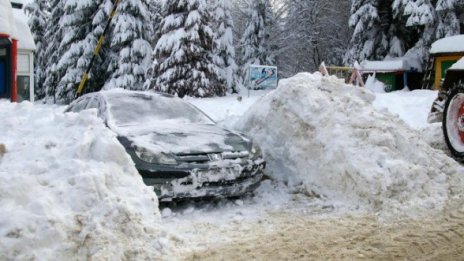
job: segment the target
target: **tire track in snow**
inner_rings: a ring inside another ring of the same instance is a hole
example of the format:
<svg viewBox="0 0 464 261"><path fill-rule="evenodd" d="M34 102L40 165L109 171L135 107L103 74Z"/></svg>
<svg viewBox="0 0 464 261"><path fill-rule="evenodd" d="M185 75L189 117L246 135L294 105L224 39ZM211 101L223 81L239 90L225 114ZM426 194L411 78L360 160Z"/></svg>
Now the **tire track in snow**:
<svg viewBox="0 0 464 261"><path fill-rule="evenodd" d="M429 260L462 260L464 256L464 210L461 203L449 207L442 214L421 219L404 219L393 222L385 223L370 215L359 216L349 215L338 217L323 218L294 213L272 213L266 218L268 222L254 224L245 230L241 230L239 224L229 230L231 240L224 244L210 245L207 250L186 253L185 260L317 260L335 259L340 260L391 260L406 259ZM273 229L268 230L269 223L273 225Z"/></svg>

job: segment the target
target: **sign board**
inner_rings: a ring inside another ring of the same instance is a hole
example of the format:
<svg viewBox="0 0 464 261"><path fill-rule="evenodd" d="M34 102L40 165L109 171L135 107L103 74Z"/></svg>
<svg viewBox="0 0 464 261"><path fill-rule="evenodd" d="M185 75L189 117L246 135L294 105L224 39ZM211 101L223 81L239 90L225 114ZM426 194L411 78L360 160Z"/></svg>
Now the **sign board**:
<svg viewBox="0 0 464 261"><path fill-rule="evenodd" d="M249 70L249 89L263 89L276 88L278 83L278 74L277 67L273 66L250 65Z"/></svg>

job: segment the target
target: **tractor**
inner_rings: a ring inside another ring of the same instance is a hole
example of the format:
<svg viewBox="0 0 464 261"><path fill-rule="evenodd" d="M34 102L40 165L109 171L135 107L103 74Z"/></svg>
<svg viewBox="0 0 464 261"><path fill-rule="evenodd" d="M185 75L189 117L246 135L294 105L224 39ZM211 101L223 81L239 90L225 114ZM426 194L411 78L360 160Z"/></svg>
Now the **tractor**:
<svg viewBox="0 0 464 261"><path fill-rule="evenodd" d="M437 122L441 122L445 141L452 155L459 161L464 162L464 57L456 63L456 64L446 71L446 76L437 98L434 102L428 119L429 123Z"/></svg>

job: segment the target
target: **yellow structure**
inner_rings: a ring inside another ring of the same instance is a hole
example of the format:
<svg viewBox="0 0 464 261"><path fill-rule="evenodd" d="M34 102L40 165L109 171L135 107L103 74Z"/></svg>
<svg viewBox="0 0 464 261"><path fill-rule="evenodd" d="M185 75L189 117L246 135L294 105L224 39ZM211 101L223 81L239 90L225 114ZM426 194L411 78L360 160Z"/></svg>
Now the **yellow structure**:
<svg viewBox="0 0 464 261"><path fill-rule="evenodd" d="M327 68L329 75L334 75L341 79L344 79L346 83L347 82L348 82L351 76L353 68L352 67L334 66L329 66L325 68Z"/></svg>
<svg viewBox="0 0 464 261"><path fill-rule="evenodd" d="M446 71L455 63L464 56L464 35L458 35L454 36L448 37L438 40L432 46L430 53L431 57L434 58L434 78L433 87L435 90L439 90L444 79L446 75Z"/></svg>
<svg viewBox="0 0 464 261"><path fill-rule="evenodd" d="M435 56L435 75L434 88L435 90L439 90L441 88L441 84L444 79L446 75L446 71L455 63L464 56L464 53L457 53L453 54L444 54L437 56Z"/></svg>

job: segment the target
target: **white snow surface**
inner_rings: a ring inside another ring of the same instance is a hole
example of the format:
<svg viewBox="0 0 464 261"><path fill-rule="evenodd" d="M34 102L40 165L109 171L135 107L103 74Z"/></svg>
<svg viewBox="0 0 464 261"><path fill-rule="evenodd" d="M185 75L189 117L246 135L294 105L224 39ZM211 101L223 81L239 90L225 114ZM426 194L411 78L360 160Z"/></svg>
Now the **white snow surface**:
<svg viewBox="0 0 464 261"><path fill-rule="evenodd" d="M302 73L280 82L278 89L259 100L244 116L238 123L237 127L252 136L262 147L268 164L267 173L274 179L288 183L290 187L303 186L309 194L316 194L330 201L339 202L353 209L364 209L387 215L405 214L412 215L440 210L455 195L462 193L464 182L462 178L463 167L440 151L434 149L424 142L418 132L397 117L385 111L377 111L372 104L376 97L370 91L342 84L336 79L323 77L319 74Z"/></svg>
<svg viewBox="0 0 464 261"><path fill-rule="evenodd" d="M385 84L382 82L376 79L376 77L375 72L373 75L369 75L366 81L365 86L365 87L373 92L378 93L385 93Z"/></svg>
<svg viewBox="0 0 464 261"><path fill-rule="evenodd" d="M397 58L387 59L383 61L372 61L366 60L361 63L361 70L364 72L388 72L401 71L416 70L421 71L421 64L417 58L407 57Z"/></svg>
<svg viewBox="0 0 464 261"><path fill-rule="evenodd" d="M441 39L433 43L430 52L432 54L447 53L460 52L464 52L464 35L454 35L456 36L452 36Z"/></svg>
<svg viewBox="0 0 464 261"><path fill-rule="evenodd" d="M430 90L416 90L412 91L403 90L387 93L376 93L376 98L373 104L376 109L381 110L387 110L394 115L398 116L411 127L418 130L423 129L429 126L427 120L428 114L435 99L437 98L438 92Z"/></svg>
<svg viewBox="0 0 464 261"><path fill-rule="evenodd" d="M91 260L154 259L160 257L169 249L169 245L160 233L160 217L157 198L152 189L144 185L131 160L115 137L96 116L96 110L85 111L79 114L71 113L63 114L60 109L36 105L26 102L19 104L0 101L0 110L3 115L0 119L0 143L5 145L7 152L0 159L0 208L3 213L0 217L0 259L5 260Z"/></svg>
<svg viewBox="0 0 464 261"><path fill-rule="evenodd" d="M453 66L449 69L456 70L464 70L464 57L459 60L459 61L452 65Z"/></svg>
<svg viewBox="0 0 464 261"><path fill-rule="evenodd" d="M18 41L18 49L23 50L27 50L34 51L36 48L35 42L30 29L28 25L28 19L26 15L23 10L17 9L13 9L13 16L14 16L16 32L15 35Z"/></svg>
<svg viewBox="0 0 464 261"><path fill-rule="evenodd" d="M15 34L15 25L13 16L12 11L12 9L10 1L3 0L5 1L0 1L0 34L4 34L9 35L11 36Z"/></svg>

